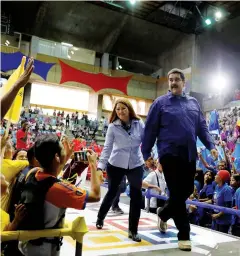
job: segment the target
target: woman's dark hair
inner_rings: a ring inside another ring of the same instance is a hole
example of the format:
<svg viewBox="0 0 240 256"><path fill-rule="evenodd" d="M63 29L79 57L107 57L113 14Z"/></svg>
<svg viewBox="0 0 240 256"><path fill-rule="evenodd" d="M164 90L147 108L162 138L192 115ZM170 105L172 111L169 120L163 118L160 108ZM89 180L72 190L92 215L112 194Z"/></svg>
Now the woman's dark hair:
<svg viewBox="0 0 240 256"><path fill-rule="evenodd" d="M210 173L212 178L207 180L207 184L209 185L210 183L211 185L214 180L215 176L213 172L209 170L205 172L204 175L204 176L208 173Z"/></svg>
<svg viewBox="0 0 240 256"><path fill-rule="evenodd" d="M115 104L114 108L111 114L109 121L109 123L113 123L114 121L118 119L118 117L116 111L117 106L119 103L124 105L128 108L129 112L129 117L131 120L134 119L140 120L140 116L139 118L137 114L136 114L130 101L126 99L122 98L123 99L118 99Z"/></svg>
<svg viewBox="0 0 240 256"><path fill-rule="evenodd" d="M240 186L240 174L234 174L232 177L236 180L237 184L238 189Z"/></svg>
<svg viewBox="0 0 240 256"><path fill-rule="evenodd" d="M16 160L17 156L20 151L24 151L27 152L27 150L23 149L17 149L14 153L12 159L12 160Z"/></svg>
<svg viewBox="0 0 240 256"><path fill-rule="evenodd" d="M202 169L197 169L196 171L195 180L199 182L200 184L200 188L201 190L204 184L204 175Z"/></svg>
<svg viewBox="0 0 240 256"><path fill-rule="evenodd" d="M61 155L61 149L60 142L58 136L57 136L53 134L46 134L48 135L43 135L38 138L35 143L34 150L35 152L35 156L38 161L43 168L48 168L50 167L55 156L55 154Z"/></svg>

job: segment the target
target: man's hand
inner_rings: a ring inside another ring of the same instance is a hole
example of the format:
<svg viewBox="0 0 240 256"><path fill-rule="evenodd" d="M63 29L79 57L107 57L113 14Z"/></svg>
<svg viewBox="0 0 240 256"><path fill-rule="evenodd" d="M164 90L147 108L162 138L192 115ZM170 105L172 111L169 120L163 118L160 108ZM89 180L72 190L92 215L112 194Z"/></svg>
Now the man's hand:
<svg viewBox="0 0 240 256"><path fill-rule="evenodd" d="M19 89L25 86L28 82L33 71L34 67L34 60L33 58L29 58L27 66L24 72L21 76L17 81L18 82L16 82L19 87Z"/></svg>
<svg viewBox="0 0 240 256"><path fill-rule="evenodd" d="M88 151L87 149L87 156L89 164L89 165L93 165L96 166L97 162L97 155L94 151L89 149ZM102 173L101 171L100 173Z"/></svg>
<svg viewBox="0 0 240 256"><path fill-rule="evenodd" d="M218 151L216 149L212 149L211 152L211 154L215 161L216 160L218 159Z"/></svg>
<svg viewBox="0 0 240 256"><path fill-rule="evenodd" d="M6 145L10 138L10 135L6 136L5 130L3 136L1 136L1 149L2 151L4 147L5 148Z"/></svg>
<svg viewBox="0 0 240 256"><path fill-rule="evenodd" d="M213 220L217 220L215 219L219 218L219 215L217 214L213 214L211 215Z"/></svg>
<svg viewBox="0 0 240 256"><path fill-rule="evenodd" d="M97 171L97 176L101 183L102 185L104 182L103 172L101 171Z"/></svg>
<svg viewBox="0 0 240 256"><path fill-rule="evenodd" d="M159 193L160 195L162 193L162 189L161 191L160 187L156 186L155 188Z"/></svg>
<svg viewBox="0 0 240 256"><path fill-rule="evenodd" d="M27 213L26 209L24 204L18 204L20 205L15 205L15 217L14 219L18 224L23 220Z"/></svg>
<svg viewBox="0 0 240 256"><path fill-rule="evenodd" d="M64 136L62 139L62 143L64 147L66 155L66 158L67 160L70 159L74 151L73 147L73 143L70 142L68 138L69 137Z"/></svg>

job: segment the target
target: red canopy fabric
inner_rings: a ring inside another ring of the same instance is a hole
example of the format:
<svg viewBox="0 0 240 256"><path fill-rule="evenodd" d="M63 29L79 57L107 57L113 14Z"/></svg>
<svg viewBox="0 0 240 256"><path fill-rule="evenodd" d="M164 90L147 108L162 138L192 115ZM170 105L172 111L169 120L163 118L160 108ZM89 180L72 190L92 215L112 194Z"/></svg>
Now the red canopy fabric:
<svg viewBox="0 0 240 256"><path fill-rule="evenodd" d="M62 74L60 84L71 81L77 82L88 85L89 86L96 92L97 92L102 89L115 89L127 94L127 86L129 81L132 77L133 76L121 77L113 77L107 76L101 73L95 74L82 71L74 68L59 60L60 65L62 70Z"/></svg>

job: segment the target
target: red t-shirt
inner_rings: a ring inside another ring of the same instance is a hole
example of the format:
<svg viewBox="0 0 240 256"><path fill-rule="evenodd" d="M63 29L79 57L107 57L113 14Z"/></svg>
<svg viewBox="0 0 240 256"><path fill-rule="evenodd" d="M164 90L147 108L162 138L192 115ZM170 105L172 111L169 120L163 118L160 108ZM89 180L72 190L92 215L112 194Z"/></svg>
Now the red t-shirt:
<svg viewBox="0 0 240 256"><path fill-rule="evenodd" d="M16 147L18 149L27 149L27 143L22 140L25 136L26 132L21 129L19 131L18 129L16 136L17 140Z"/></svg>
<svg viewBox="0 0 240 256"><path fill-rule="evenodd" d="M74 152L80 151L81 149L81 144L79 140L75 139L73 141Z"/></svg>

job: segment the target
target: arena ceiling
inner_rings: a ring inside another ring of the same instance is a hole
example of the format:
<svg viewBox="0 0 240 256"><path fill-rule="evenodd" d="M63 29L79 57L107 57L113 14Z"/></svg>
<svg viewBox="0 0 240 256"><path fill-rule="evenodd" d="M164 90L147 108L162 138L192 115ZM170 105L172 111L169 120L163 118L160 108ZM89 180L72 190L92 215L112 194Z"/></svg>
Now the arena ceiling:
<svg viewBox="0 0 240 256"><path fill-rule="evenodd" d="M128 1L113 1L46 1L42 2L38 1L12 1L1 2L2 8L2 17L9 19L10 27L10 32L15 31L20 32L26 35L35 35L40 37L58 42L68 42L76 46L94 50L100 53L107 52L124 58L125 65L129 65L129 69L145 69L147 74L153 72L157 69L157 56L168 49L182 34L199 34L204 32L204 17L218 8L224 9L225 15L223 21L239 16L240 12L240 2L202 1L138 1L133 5ZM133 60L137 62L133 65L132 61L128 62L128 60Z"/></svg>

